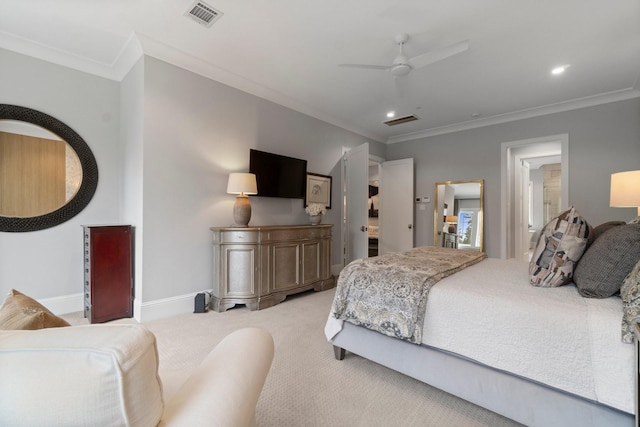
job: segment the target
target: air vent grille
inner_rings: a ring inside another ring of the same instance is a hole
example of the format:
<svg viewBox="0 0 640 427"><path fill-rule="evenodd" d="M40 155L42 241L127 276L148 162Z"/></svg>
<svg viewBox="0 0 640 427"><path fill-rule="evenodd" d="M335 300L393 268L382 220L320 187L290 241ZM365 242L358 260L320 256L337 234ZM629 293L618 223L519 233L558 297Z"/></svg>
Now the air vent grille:
<svg viewBox="0 0 640 427"><path fill-rule="evenodd" d="M419 119L417 116L413 115L408 115L410 116L406 116L390 120L383 122L385 124L389 126L393 126L409 122L415 121Z"/></svg>
<svg viewBox="0 0 640 427"><path fill-rule="evenodd" d="M211 27L215 21L219 19L223 14L223 13L209 5L201 1L196 1L189 9L184 15L199 23L207 27Z"/></svg>

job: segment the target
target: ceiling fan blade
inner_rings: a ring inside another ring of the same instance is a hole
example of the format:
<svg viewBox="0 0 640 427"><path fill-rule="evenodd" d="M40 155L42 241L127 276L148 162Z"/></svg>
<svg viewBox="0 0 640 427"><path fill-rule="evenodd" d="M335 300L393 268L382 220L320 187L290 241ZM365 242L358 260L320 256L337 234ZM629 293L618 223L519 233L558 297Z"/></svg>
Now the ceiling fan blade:
<svg viewBox="0 0 640 427"><path fill-rule="evenodd" d="M419 55L409 59L408 61L411 66L416 69L421 68L452 56L465 51L469 48L469 42L467 40L461 42Z"/></svg>
<svg viewBox="0 0 640 427"><path fill-rule="evenodd" d="M353 68L368 69L372 69L387 70L391 68L390 66L373 65L361 64L339 64L340 67Z"/></svg>

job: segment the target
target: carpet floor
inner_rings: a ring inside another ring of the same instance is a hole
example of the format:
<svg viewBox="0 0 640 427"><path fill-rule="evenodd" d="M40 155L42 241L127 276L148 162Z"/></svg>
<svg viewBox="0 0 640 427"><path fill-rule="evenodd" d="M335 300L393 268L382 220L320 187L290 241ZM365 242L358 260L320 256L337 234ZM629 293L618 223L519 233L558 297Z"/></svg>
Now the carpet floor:
<svg viewBox="0 0 640 427"><path fill-rule="evenodd" d="M289 297L282 303L270 308L252 312L242 305L222 313L210 311L202 314L186 314L144 323L157 337L161 377L185 378L223 337L237 329L250 326L262 327L272 334L275 344L274 360L256 409L256 419L259 426L265 427L362 426L419 426L424 427L471 426L512 427L520 424L399 373L350 353L340 362L334 358L332 346L325 338L323 330L335 290L321 292L309 292ZM73 324L81 320L66 317ZM176 390L165 390L169 394Z"/></svg>

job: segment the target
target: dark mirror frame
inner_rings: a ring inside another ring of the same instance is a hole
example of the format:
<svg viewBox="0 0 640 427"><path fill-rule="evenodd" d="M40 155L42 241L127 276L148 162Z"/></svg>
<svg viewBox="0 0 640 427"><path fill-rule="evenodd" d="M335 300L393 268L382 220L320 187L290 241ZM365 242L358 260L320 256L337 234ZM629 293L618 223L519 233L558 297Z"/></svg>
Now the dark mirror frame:
<svg viewBox="0 0 640 427"><path fill-rule="evenodd" d="M79 213L86 207L93 197L97 188L98 180L98 167L94 156L91 150L84 140L71 128L57 119L49 115L29 108L6 104L0 104L0 120L17 120L37 125L57 135L67 143L76 153L80 161L83 176L80 187L72 199L55 211L39 216L24 218L0 216L0 232L28 232L51 228L67 221Z"/></svg>

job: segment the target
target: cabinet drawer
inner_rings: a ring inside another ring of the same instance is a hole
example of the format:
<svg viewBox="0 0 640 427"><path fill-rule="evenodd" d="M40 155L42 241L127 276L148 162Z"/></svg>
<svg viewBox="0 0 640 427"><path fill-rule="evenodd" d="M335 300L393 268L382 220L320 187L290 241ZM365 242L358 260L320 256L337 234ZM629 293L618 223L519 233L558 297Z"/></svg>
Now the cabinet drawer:
<svg viewBox="0 0 640 427"><path fill-rule="evenodd" d="M301 231L301 239L309 239L313 240L318 239L324 237L328 237L332 234L330 228L324 227L313 227Z"/></svg>
<svg viewBox="0 0 640 427"><path fill-rule="evenodd" d="M222 244L227 243L258 243L258 231L225 231L223 232L214 232L213 237L214 243L218 243Z"/></svg>
<svg viewBox="0 0 640 427"><path fill-rule="evenodd" d="M274 242L281 241L294 241L300 239L301 230L295 229L283 229L279 230L270 230L265 233L265 240Z"/></svg>

